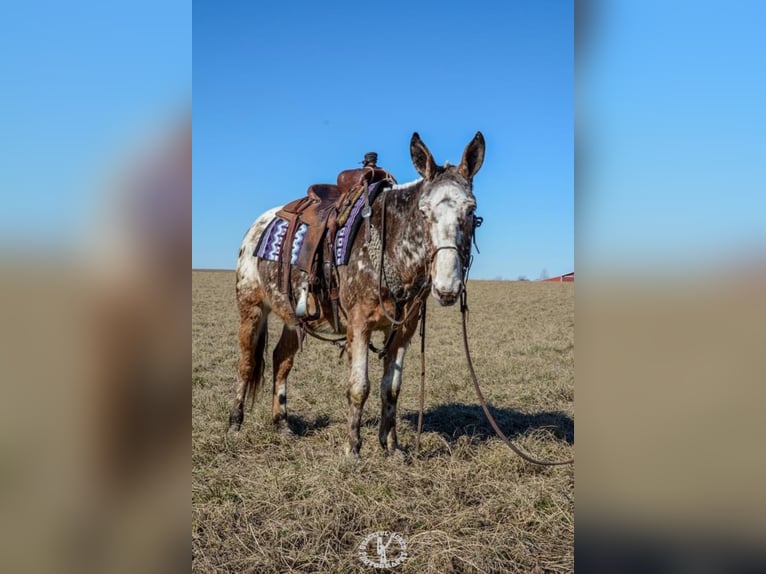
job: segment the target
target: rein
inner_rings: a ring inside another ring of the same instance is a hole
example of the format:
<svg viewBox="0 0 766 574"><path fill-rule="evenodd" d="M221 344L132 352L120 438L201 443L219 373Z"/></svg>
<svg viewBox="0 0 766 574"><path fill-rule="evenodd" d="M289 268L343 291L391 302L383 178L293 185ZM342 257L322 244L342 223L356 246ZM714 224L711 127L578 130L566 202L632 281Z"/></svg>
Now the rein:
<svg viewBox="0 0 766 574"><path fill-rule="evenodd" d="M518 447L503 433L490 411L478 382L468 344L467 327L467 316L468 312L467 301L467 294L464 286L461 296L461 307L462 325L463 343L467 364L473 385L485 415L495 432L506 444L510 449L520 457L528 462L543 466L549 466L568 465L574 463L574 459L562 461L544 461L536 459L527 454Z"/></svg>
<svg viewBox="0 0 766 574"><path fill-rule="evenodd" d="M471 380L484 413L488 421L495 432L512 451L524 460L530 463L542 466L554 466L574 464L574 459L562 461L546 461L537 459L527 454L514 444L502 431L490 411L485 398L481 390L475 371L468 343L467 326L468 307L467 302L467 283L468 275L472 262L472 257L469 256L467 265L465 265L463 273L463 289L460 296L460 307L462 322L462 337L466 360ZM418 420L415 451L419 455L424 405L425 385L425 300L421 305L420 328L421 346L420 350L421 370ZM430 259L431 263L440 249L455 249L463 265L464 258L457 246L444 246L436 249L432 254ZM482 219L477 217L477 227L481 225ZM475 245L475 233L472 238Z"/></svg>
<svg viewBox="0 0 766 574"><path fill-rule="evenodd" d="M420 438L422 430L422 426L425 394L425 343L426 321L426 302L424 301L421 306L420 323L420 336L421 340L420 351L420 362L421 366L420 381L419 406L418 417L415 452L417 456L420 449Z"/></svg>

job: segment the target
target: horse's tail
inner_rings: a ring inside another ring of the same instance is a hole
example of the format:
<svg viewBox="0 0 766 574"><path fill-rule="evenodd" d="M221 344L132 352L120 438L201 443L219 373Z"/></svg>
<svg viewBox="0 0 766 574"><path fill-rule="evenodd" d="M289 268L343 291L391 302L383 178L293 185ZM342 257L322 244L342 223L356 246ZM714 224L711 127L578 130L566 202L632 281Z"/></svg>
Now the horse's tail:
<svg viewBox="0 0 766 574"><path fill-rule="evenodd" d="M245 394L243 397L243 403L249 393L250 396L250 408L252 409L256 395L259 391L262 385L265 369L265 350L268 344L268 315L263 313L257 329L256 341L252 356L253 364L253 375L246 381Z"/></svg>

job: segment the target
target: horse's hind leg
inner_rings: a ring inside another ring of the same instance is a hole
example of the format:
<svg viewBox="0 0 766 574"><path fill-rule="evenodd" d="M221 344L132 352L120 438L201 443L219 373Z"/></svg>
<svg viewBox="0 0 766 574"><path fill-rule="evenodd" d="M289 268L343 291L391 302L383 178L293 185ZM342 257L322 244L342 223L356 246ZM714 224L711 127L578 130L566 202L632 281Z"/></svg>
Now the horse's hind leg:
<svg viewBox="0 0 766 574"><path fill-rule="evenodd" d="M295 329L284 325L279 341L273 352L273 394L272 417L275 426L278 431L288 434L292 433L287 420L287 378L294 364L294 358L299 346L298 334Z"/></svg>
<svg viewBox="0 0 766 574"><path fill-rule="evenodd" d="M264 369L264 353L268 336L267 322L269 310L263 303L262 297L255 294L248 299L239 301L240 314L238 374L235 398L231 409L229 418L230 430L238 431L241 427L244 417L244 403L248 393L253 394L258 390L262 381Z"/></svg>

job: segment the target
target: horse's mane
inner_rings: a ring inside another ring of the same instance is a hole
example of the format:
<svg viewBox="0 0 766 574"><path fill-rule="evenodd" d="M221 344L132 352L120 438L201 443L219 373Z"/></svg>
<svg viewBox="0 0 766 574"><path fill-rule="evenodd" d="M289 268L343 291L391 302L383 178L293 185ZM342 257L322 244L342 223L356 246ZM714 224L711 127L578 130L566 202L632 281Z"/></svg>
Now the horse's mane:
<svg viewBox="0 0 766 574"><path fill-rule="evenodd" d="M413 181L401 184L394 185L389 189L392 191L408 190L413 188L419 185L423 181L422 177Z"/></svg>

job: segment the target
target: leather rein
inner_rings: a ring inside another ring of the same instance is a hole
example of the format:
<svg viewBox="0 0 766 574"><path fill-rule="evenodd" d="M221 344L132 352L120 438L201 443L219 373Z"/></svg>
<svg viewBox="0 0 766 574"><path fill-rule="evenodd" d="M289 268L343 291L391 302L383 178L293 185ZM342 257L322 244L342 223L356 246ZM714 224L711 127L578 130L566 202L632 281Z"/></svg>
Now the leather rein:
<svg viewBox="0 0 766 574"><path fill-rule="evenodd" d="M468 368L473 385L482 408L487 419L495 432L506 444L513 452L526 461L537 465L546 466L553 466L574 464L574 459L559 461L546 461L537 459L527 454L518 447L503 433L490 411L487 404L478 382L469 348L467 332L467 317L468 313L467 300L467 295L464 283L464 288L461 294L462 338Z"/></svg>
<svg viewBox="0 0 766 574"><path fill-rule="evenodd" d="M444 249L455 249L460 260L463 278L463 288L460 295L460 307L462 322L462 333L463 345L467 364L472 383L484 413L488 421L497 435L514 453L527 462L542 466L554 466L574 464L574 459L559 461L549 461L536 459L522 450L511 441L500 428L488 407L486 400L480 387L473 363L468 342L467 327L468 308L467 301L467 284L468 276L473 260L470 250L471 242L476 246L475 229L481 226L483 218L475 217L473 226L470 232L467 248L462 251L456 246L440 246L433 250L429 258L428 273L438 252ZM421 370L418 419L415 452L419 453L423 419L425 388L425 349L426 317L426 301L423 300L420 307L420 330L421 344L420 348Z"/></svg>

